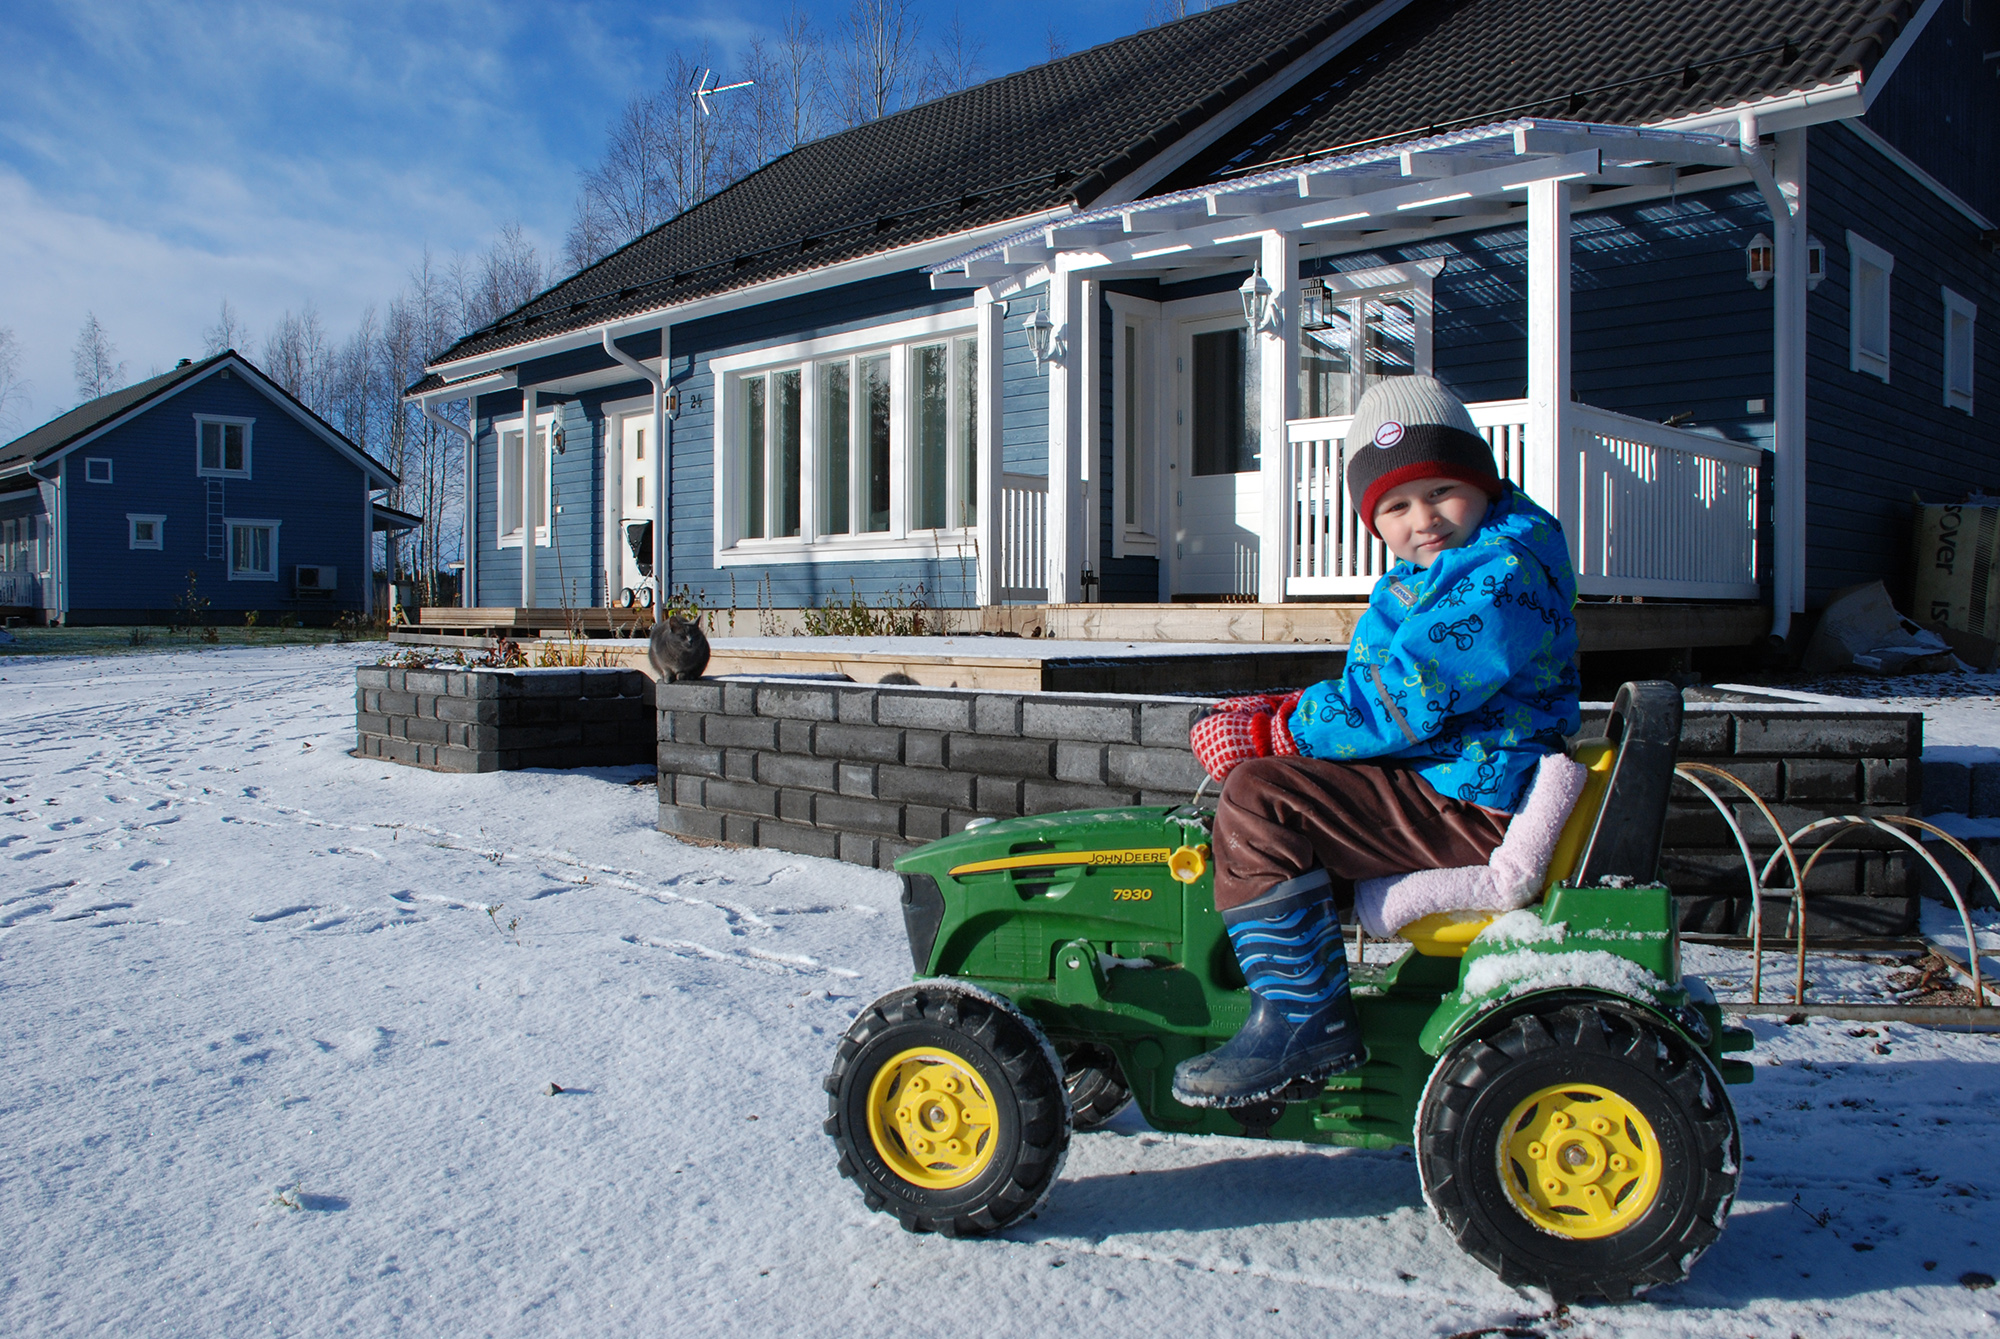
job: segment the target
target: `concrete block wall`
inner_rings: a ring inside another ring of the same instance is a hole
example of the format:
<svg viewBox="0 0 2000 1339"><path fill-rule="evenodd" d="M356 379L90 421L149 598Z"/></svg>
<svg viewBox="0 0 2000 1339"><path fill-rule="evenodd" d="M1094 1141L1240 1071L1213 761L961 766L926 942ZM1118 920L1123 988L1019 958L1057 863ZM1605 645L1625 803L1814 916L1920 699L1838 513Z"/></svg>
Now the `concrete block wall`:
<svg viewBox="0 0 2000 1339"><path fill-rule="evenodd" d="M375 666L356 669L357 755L442 771L469 772L645 763L653 758L652 679L637 670L607 668L487 670Z"/></svg>
<svg viewBox="0 0 2000 1339"><path fill-rule="evenodd" d="M1187 746L1188 727L1204 702L1190 699L862 685L793 679L728 679L657 685L660 830L687 837L769 847L886 868L905 851L963 828L967 820L1116 805L1181 803L1190 797L1203 776Z"/></svg>
<svg viewBox="0 0 2000 1339"><path fill-rule="evenodd" d="M1207 699L942 689L778 678L731 678L657 687L660 830L686 837L776 848L886 868L909 849L962 828L967 820L1111 805L1180 803L1192 795L1202 776L1187 746L1188 727ZM1836 707L1762 694L1688 703L1681 747L1683 759L1711 762L1739 776L1770 804L1788 832L1827 813L1920 813L1921 713ZM1733 934L1748 929L1749 886L1727 825L1693 789L1677 783L1662 863L1689 929ZM1904 934L1914 924L1916 897L1905 861L1881 839L1865 839L1824 856L1808 883L1809 933L1858 935ZM1748 800L1730 800L1758 852L1776 848ZM1584 734L1600 728L1607 704L1586 704ZM1786 908L1777 902L1765 909L1767 930L1782 933Z"/></svg>

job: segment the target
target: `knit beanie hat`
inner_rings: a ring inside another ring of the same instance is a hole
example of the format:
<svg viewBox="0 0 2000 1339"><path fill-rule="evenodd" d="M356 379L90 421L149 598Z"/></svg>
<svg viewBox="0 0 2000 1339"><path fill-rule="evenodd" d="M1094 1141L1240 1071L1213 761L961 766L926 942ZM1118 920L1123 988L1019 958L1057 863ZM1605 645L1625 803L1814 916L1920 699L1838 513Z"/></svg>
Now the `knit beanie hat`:
<svg viewBox="0 0 2000 1339"><path fill-rule="evenodd" d="M1373 516L1383 494L1410 481L1434 477L1456 479L1481 488L1496 500L1505 490L1488 443L1479 433L1465 405L1435 377L1418 375L1378 379L1361 397L1346 437L1346 485L1356 510L1371 534L1377 534Z"/></svg>

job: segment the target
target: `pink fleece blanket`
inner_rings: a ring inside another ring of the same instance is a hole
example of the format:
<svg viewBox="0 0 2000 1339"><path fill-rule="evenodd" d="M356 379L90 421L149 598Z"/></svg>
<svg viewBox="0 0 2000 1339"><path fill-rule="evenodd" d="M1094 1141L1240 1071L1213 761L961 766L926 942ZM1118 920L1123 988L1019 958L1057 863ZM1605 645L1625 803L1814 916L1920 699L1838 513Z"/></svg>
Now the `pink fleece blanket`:
<svg viewBox="0 0 2000 1339"><path fill-rule="evenodd" d="M1484 865L1422 871L1361 881L1356 886L1356 917L1370 936L1386 939L1413 921L1434 913L1461 910L1509 911L1531 904L1539 894L1564 823L1584 790L1587 769L1558 752L1542 758L1526 803L1512 819L1503 840Z"/></svg>

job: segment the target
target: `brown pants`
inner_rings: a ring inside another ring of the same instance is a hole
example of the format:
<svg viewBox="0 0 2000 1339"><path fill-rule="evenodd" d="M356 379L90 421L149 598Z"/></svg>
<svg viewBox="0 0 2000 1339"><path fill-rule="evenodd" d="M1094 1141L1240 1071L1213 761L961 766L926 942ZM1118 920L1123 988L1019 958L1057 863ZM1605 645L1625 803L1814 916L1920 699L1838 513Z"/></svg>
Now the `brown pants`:
<svg viewBox="0 0 2000 1339"><path fill-rule="evenodd" d="M1276 885L1321 866L1335 879L1337 898L1350 897L1352 881L1419 870L1484 864L1504 837L1510 816L1442 796L1408 764L1369 761L1342 763L1288 755L1253 759L1232 770L1222 790L1212 833L1217 908L1224 911L1249 901Z"/></svg>

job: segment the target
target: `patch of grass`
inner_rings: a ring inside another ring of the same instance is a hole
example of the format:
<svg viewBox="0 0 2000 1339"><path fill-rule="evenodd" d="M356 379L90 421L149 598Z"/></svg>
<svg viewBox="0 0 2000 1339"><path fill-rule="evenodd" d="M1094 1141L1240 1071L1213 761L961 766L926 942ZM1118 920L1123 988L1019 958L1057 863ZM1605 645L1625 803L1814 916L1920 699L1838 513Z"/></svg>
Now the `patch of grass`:
<svg viewBox="0 0 2000 1339"><path fill-rule="evenodd" d="M199 637L160 635L154 630L121 626L99 627L9 628L12 641L0 643L0 657L143 654L215 647L253 647L300 644L319 644L355 639L351 633L345 637L328 628L242 627L213 627Z"/></svg>

